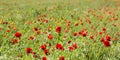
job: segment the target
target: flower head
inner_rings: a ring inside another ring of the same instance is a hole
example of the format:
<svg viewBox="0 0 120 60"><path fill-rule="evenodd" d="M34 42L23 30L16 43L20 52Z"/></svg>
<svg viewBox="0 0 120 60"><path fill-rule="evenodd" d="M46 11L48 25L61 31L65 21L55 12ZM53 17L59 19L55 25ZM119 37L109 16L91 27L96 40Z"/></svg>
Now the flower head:
<svg viewBox="0 0 120 60"><path fill-rule="evenodd" d="M42 60L47 60L47 58L46 57L42 57Z"/></svg>
<svg viewBox="0 0 120 60"><path fill-rule="evenodd" d="M46 44L44 44L39 47L43 50L47 49L46 48Z"/></svg>
<svg viewBox="0 0 120 60"><path fill-rule="evenodd" d="M65 60L64 56L60 56L62 57L59 57L59 60Z"/></svg>
<svg viewBox="0 0 120 60"><path fill-rule="evenodd" d="M17 32L14 34L14 36L19 38L23 35L19 32Z"/></svg>
<svg viewBox="0 0 120 60"><path fill-rule="evenodd" d="M104 46L109 47L110 47L110 42L106 40L102 43L104 43Z"/></svg>
<svg viewBox="0 0 120 60"><path fill-rule="evenodd" d="M61 44L57 43L56 45L56 49L63 50L64 50L63 46Z"/></svg>
<svg viewBox="0 0 120 60"><path fill-rule="evenodd" d="M53 37L50 33L48 36L48 40L49 38L50 40L54 38Z"/></svg>
<svg viewBox="0 0 120 60"><path fill-rule="evenodd" d="M56 28L56 32L60 33L61 31L61 27L59 26L57 27Z"/></svg>
<svg viewBox="0 0 120 60"><path fill-rule="evenodd" d="M73 51L74 49L71 45L69 48L69 51Z"/></svg>
<svg viewBox="0 0 120 60"><path fill-rule="evenodd" d="M32 51L32 48L28 48L30 47L26 48L26 52L29 53L33 52Z"/></svg>

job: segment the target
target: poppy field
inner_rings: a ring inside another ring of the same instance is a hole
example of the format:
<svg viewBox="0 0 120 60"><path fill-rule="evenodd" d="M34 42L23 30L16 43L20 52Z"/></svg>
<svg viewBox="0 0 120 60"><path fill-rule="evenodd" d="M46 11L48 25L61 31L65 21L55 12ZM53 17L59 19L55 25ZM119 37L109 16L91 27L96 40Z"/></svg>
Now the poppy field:
<svg viewBox="0 0 120 60"><path fill-rule="evenodd" d="M0 0L0 60L120 60L120 1L118 0L4 0Z"/></svg>

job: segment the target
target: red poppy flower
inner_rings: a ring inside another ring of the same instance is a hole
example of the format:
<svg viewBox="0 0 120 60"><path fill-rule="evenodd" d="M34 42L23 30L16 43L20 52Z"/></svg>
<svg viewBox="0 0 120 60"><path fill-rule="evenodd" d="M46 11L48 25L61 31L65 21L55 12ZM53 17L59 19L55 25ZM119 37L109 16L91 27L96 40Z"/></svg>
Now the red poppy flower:
<svg viewBox="0 0 120 60"><path fill-rule="evenodd" d="M45 49L44 52L47 56L49 54L49 50Z"/></svg>
<svg viewBox="0 0 120 60"><path fill-rule="evenodd" d="M91 24L91 20L87 20L88 23Z"/></svg>
<svg viewBox="0 0 120 60"><path fill-rule="evenodd" d="M78 26L80 24L76 23L75 26Z"/></svg>
<svg viewBox="0 0 120 60"><path fill-rule="evenodd" d="M42 57L42 60L47 60L47 57Z"/></svg>
<svg viewBox="0 0 120 60"><path fill-rule="evenodd" d="M73 51L74 49L71 45L69 48L69 51Z"/></svg>
<svg viewBox="0 0 120 60"><path fill-rule="evenodd" d="M110 47L110 42L106 40L102 43L104 43L104 46L109 47Z"/></svg>
<svg viewBox="0 0 120 60"><path fill-rule="evenodd" d="M110 41L111 37L108 35L106 35L106 40Z"/></svg>
<svg viewBox="0 0 120 60"><path fill-rule="evenodd" d="M94 36L92 35L91 34L90 39L94 39Z"/></svg>
<svg viewBox="0 0 120 60"><path fill-rule="evenodd" d="M82 32L82 36L85 37L87 36L88 32Z"/></svg>
<svg viewBox="0 0 120 60"><path fill-rule="evenodd" d="M56 32L60 33L61 31L61 27L59 26L57 27L56 28Z"/></svg>
<svg viewBox="0 0 120 60"><path fill-rule="evenodd" d="M72 35L77 36L77 32L73 32L75 33Z"/></svg>
<svg viewBox="0 0 120 60"><path fill-rule="evenodd" d="M33 52L32 51L32 48L26 48L26 52L29 53Z"/></svg>
<svg viewBox="0 0 120 60"><path fill-rule="evenodd" d="M89 32L85 31L85 29L83 29L78 33L84 37L86 37L88 33Z"/></svg>
<svg viewBox="0 0 120 60"><path fill-rule="evenodd" d="M42 31L37 31L36 33L38 36L41 32Z"/></svg>
<svg viewBox="0 0 120 60"><path fill-rule="evenodd" d="M68 33L69 30L67 28L63 31L66 33Z"/></svg>
<svg viewBox="0 0 120 60"><path fill-rule="evenodd" d="M106 28L102 28L103 31L106 31Z"/></svg>
<svg viewBox="0 0 120 60"><path fill-rule="evenodd" d="M48 20L45 20L46 23L48 23Z"/></svg>
<svg viewBox="0 0 120 60"><path fill-rule="evenodd" d="M116 37L115 36L114 41L118 41L118 38Z"/></svg>
<svg viewBox="0 0 120 60"><path fill-rule="evenodd" d="M64 50L63 46L61 44L57 43L56 45L56 49L63 50Z"/></svg>
<svg viewBox="0 0 120 60"><path fill-rule="evenodd" d="M7 30L5 31L9 33L10 31L11 30Z"/></svg>
<svg viewBox="0 0 120 60"><path fill-rule="evenodd" d="M39 47L43 50L47 49L46 48L46 44L44 44Z"/></svg>
<svg viewBox="0 0 120 60"><path fill-rule="evenodd" d="M68 23L67 22L67 26L70 26L72 24Z"/></svg>
<svg viewBox="0 0 120 60"><path fill-rule="evenodd" d="M77 44L75 42L72 46L76 49L78 48Z"/></svg>
<svg viewBox="0 0 120 60"><path fill-rule="evenodd" d="M30 40L34 40L36 38L33 36L31 36L27 39Z"/></svg>
<svg viewBox="0 0 120 60"><path fill-rule="evenodd" d="M54 38L53 37L50 33L48 36L48 40L49 38L50 40Z"/></svg>
<svg viewBox="0 0 120 60"><path fill-rule="evenodd" d="M82 35L82 32L80 30L79 34Z"/></svg>
<svg viewBox="0 0 120 60"><path fill-rule="evenodd" d="M39 30L36 26L34 29L34 31L38 31Z"/></svg>
<svg viewBox="0 0 120 60"><path fill-rule="evenodd" d="M0 28L0 31L4 29L2 28Z"/></svg>
<svg viewBox="0 0 120 60"><path fill-rule="evenodd" d="M103 38L101 38L101 42L104 42L105 39Z"/></svg>
<svg viewBox="0 0 120 60"><path fill-rule="evenodd" d="M114 20L118 20L118 18L114 18Z"/></svg>
<svg viewBox="0 0 120 60"><path fill-rule="evenodd" d="M59 60L65 60L64 56L60 56L62 57L59 57Z"/></svg>
<svg viewBox="0 0 120 60"><path fill-rule="evenodd" d="M12 39L12 44L15 44L19 42L20 41L16 39Z"/></svg>
<svg viewBox="0 0 120 60"><path fill-rule="evenodd" d="M21 37L21 33L19 32L17 32L13 35L19 38Z"/></svg>
<svg viewBox="0 0 120 60"><path fill-rule="evenodd" d="M104 32L99 32L100 35L104 34L102 33Z"/></svg>

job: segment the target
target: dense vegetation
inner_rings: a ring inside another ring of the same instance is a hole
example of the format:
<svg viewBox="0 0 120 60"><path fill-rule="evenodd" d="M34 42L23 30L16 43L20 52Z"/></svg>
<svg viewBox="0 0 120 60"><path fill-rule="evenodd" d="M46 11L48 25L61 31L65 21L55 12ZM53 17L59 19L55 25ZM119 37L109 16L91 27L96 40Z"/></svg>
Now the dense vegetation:
<svg viewBox="0 0 120 60"><path fill-rule="evenodd" d="M4 0L0 0L0 60L120 60L120 1L118 0Z"/></svg>

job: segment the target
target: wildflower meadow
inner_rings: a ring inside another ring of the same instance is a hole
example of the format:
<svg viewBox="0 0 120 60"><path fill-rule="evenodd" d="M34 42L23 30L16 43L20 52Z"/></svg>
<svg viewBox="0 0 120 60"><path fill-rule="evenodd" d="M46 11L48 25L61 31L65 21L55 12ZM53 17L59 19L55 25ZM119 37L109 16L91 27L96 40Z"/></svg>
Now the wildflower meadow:
<svg viewBox="0 0 120 60"><path fill-rule="evenodd" d="M120 60L120 0L0 0L0 60Z"/></svg>

